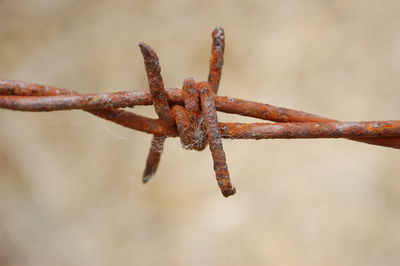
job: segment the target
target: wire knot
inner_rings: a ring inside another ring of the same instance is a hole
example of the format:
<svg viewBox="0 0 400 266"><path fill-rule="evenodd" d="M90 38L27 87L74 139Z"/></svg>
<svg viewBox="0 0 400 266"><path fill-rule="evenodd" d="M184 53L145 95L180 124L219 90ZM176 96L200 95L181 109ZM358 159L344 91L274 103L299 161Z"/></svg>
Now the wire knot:
<svg viewBox="0 0 400 266"><path fill-rule="evenodd" d="M217 182L223 195L227 197L235 193L235 189L231 183L222 142L213 95L217 93L222 71L225 40L224 30L220 27L216 27L212 34L213 43L211 51L210 68L209 76L207 81L196 83L191 77L183 81L182 96L185 106L177 105L170 106L167 99L167 93L164 87L159 60L156 54L150 46L144 43L139 44L144 60L150 92L151 93L155 110L160 120L170 127L176 127L183 149L202 151L209 144L213 159ZM166 136L154 135L143 175L143 182L147 182L156 171L159 162Z"/></svg>
<svg viewBox="0 0 400 266"><path fill-rule="evenodd" d="M176 128L181 141L182 146L184 149L202 151L207 145L207 138L205 130L204 120L204 116L201 112L199 86L200 83L196 83L192 78L187 78L189 79L184 80L182 90L182 95L184 102L184 107L177 105L172 106L171 112L176 124Z"/></svg>

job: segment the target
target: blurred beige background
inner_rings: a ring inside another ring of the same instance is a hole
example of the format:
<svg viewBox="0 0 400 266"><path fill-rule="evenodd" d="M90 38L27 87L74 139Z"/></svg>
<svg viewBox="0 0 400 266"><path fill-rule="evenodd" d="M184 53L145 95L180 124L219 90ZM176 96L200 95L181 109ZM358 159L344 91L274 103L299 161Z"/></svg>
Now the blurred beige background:
<svg viewBox="0 0 400 266"><path fill-rule="evenodd" d="M299 265L398 265L400 258L400 156L397 150L342 140L290 140L224 141L231 176L238 193L227 199L223 198L216 184L209 149L200 153L181 149L178 139L168 139L157 175L146 187L140 181L151 137L110 123L80 111L41 113L26 113L0 110L0 265ZM207 76L212 29L217 25L225 27L227 48L220 94L303 110L346 121L398 119L400 70L400 1L339 0L333 1L181 1L154 1L2 0L0 6L0 77L57 86L89 93L147 88L146 76L137 43L144 40L158 52L166 87L179 87L187 76L203 81ZM220 121L255 121L235 116L219 114ZM135 108L136 112L156 117L151 107Z"/></svg>

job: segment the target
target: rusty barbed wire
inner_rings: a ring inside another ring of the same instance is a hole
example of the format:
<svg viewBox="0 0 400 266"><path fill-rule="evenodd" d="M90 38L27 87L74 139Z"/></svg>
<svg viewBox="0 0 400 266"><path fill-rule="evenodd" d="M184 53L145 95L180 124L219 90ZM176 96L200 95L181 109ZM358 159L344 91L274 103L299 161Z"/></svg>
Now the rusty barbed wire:
<svg viewBox="0 0 400 266"><path fill-rule="evenodd" d="M167 137L180 137L183 149L202 151L208 144L212 155L217 182L222 194L226 197L234 194L236 190L231 182L222 143L222 138L237 139L261 139L328 138L344 138L364 143L400 149L400 121L341 122L301 111L229 97L217 95L222 72L225 38L224 30L217 26L212 33L212 45L208 81L196 82L190 78L185 80L181 89L165 89L158 57L151 47L143 42L139 44L144 60L150 90L142 90L108 93L85 94L54 87L9 80L0 80L0 108L21 111L31 111L35 112L80 109L128 128L145 132L153 135L142 182L146 183L156 172L162 152L164 143ZM224 123L218 121L217 111L229 113L271 121L276 123ZM137 105L153 105L159 118L154 120L119 108L131 108Z"/></svg>

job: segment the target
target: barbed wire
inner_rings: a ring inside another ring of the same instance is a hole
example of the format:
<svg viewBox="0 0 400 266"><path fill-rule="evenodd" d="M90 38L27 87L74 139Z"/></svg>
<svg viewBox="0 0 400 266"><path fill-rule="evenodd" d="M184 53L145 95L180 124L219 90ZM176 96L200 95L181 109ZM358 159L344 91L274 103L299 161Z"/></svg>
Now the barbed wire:
<svg viewBox="0 0 400 266"><path fill-rule="evenodd" d="M0 80L0 108L21 111L31 111L36 112L80 109L128 128L145 132L153 135L142 182L147 183L157 170L166 137L180 137L183 149L202 151L208 145L211 151L218 185L223 195L227 197L235 193L235 189L231 182L222 143L222 138L235 139L271 139L318 138L343 138L375 145L400 149L400 121L341 122L301 111L229 97L217 95L222 72L225 38L224 30L217 26L212 33L212 44L208 80L197 82L190 78L185 80L181 89L165 89L157 55L150 46L144 43L139 44L144 60L150 90L142 90L107 93L85 94L54 87L9 80ZM276 123L224 123L218 121L217 111L267 120ZM153 105L159 119L152 119L122 109L138 105Z"/></svg>

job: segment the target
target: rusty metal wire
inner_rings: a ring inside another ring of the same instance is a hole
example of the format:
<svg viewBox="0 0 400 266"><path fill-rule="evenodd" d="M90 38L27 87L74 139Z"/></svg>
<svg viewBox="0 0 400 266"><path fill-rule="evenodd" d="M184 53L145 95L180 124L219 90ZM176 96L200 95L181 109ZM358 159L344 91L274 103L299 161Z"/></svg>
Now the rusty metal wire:
<svg viewBox="0 0 400 266"><path fill-rule="evenodd" d="M231 183L225 155L222 144L222 138L237 139L273 139L280 138L284 139L303 138L343 138L375 145L400 149L400 121L341 122L305 112L229 97L217 95L222 72L225 39L224 30L220 27L216 27L212 34L212 45L208 81L196 82L190 78L185 80L181 89L165 89L158 57L149 45L143 43L139 44L144 60L150 90L142 90L110 93L84 94L64 89L34 84L28 84L20 81L0 80L0 108L22 111L51 111L81 109L102 118L132 129L142 131L153 135L145 169L143 175L143 182L146 183L156 173L166 137L180 137L183 148L200 151L209 145L214 163L214 168L218 185L223 195L227 197L235 193L235 189ZM277 123L226 123L218 122L217 111L229 113L272 121ZM153 105L159 119L148 118L118 108L133 107L137 105Z"/></svg>

